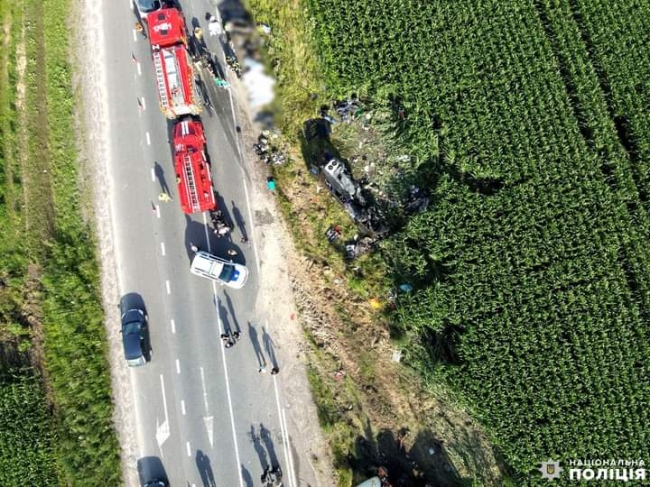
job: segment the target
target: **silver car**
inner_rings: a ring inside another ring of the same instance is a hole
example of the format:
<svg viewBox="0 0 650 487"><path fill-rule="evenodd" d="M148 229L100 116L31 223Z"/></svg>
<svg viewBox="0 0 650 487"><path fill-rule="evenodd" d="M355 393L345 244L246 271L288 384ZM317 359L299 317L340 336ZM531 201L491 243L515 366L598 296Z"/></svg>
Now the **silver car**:
<svg viewBox="0 0 650 487"><path fill-rule="evenodd" d="M145 23L148 14L157 10L161 9L163 5L161 0L132 0L138 13L141 20Z"/></svg>

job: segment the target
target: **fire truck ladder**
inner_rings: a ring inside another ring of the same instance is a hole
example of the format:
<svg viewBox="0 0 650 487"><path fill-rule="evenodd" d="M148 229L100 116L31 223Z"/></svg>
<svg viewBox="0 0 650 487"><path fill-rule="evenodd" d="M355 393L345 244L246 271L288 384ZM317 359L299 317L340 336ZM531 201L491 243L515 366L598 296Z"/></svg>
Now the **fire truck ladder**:
<svg viewBox="0 0 650 487"><path fill-rule="evenodd" d="M167 94L166 86L163 69L162 68L161 56L161 52L157 52L154 56L154 62L159 92L161 106L164 108L168 108L169 104Z"/></svg>
<svg viewBox="0 0 650 487"><path fill-rule="evenodd" d="M167 50L163 50L163 54L165 63L165 70L167 75L167 79L169 83L169 89L173 102L175 106L184 105L185 103L184 99L185 95L182 82L180 76L180 71L176 56L171 52Z"/></svg>
<svg viewBox="0 0 650 487"><path fill-rule="evenodd" d="M198 210L199 206L196 190L192 164L190 156L187 153L184 157L184 167L186 179L186 182L188 190L188 194L192 209L194 211Z"/></svg>

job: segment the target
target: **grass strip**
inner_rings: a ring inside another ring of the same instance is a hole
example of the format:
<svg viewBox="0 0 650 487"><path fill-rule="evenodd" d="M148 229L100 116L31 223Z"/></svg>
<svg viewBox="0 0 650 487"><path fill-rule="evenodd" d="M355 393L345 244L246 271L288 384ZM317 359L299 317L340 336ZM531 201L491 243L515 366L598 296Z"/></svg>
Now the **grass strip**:
<svg viewBox="0 0 650 487"><path fill-rule="evenodd" d="M25 0L28 53L27 82L29 121L30 183L38 192L27 192L26 204L34 216L29 234L44 236L41 240L30 242L30 253L41 266L41 291L39 300L42 307L44 359L52 394L59 434L59 460L67 485L117 485L121 483L118 444L113 427L112 414L111 387L100 297L98 265L95 254L94 238L89 224L82 219L78 172L78 151L74 121L76 102L72 88L68 18L72 4L69 0Z"/></svg>

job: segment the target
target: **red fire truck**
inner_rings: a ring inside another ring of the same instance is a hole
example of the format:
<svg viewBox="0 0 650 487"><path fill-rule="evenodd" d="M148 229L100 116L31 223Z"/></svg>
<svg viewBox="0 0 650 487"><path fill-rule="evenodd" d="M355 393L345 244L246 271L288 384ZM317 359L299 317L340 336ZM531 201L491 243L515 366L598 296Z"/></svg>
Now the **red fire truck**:
<svg viewBox="0 0 650 487"><path fill-rule="evenodd" d="M174 163L179 197L182 209L187 214L198 212L215 210L217 206L213 190L210 168L205 151L206 140L204 136L203 127L200 121L187 118L176 123L173 136L174 148Z"/></svg>
<svg viewBox="0 0 650 487"><path fill-rule="evenodd" d="M169 119L174 119L180 116L200 113L201 109L194 91L194 75L190 55L187 48L187 39L185 21L181 13L176 8L167 8L147 14L147 20L152 54L158 86L160 107L165 116Z"/></svg>

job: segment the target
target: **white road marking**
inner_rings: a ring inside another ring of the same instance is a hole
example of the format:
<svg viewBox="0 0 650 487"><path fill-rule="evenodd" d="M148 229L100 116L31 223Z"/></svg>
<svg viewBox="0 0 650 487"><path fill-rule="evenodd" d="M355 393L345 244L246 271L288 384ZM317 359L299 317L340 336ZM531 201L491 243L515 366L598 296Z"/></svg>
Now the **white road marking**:
<svg viewBox="0 0 650 487"><path fill-rule="evenodd" d="M166 255L165 244L164 242L161 242L161 252L162 256L165 256Z"/></svg>
<svg viewBox="0 0 650 487"><path fill-rule="evenodd" d="M179 359L175 359L176 367L177 374L180 374L180 363Z"/></svg>
<svg viewBox="0 0 650 487"><path fill-rule="evenodd" d="M207 392L205 384L205 380L204 371L203 367L200 367L201 385L202 383L203 396L204 408L207 414L209 411L208 400L207 396Z"/></svg>
<svg viewBox="0 0 650 487"><path fill-rule="evenodd" d="M234 420L234 416L229 379L227 368L225 349L223 341L221 340L222 358L228 403L234 447L237 465L242 465L238 448L237 437ZM244 487L244 483L242 473L242 469L237 469L238 473L240 487ZM217 313L218 323L218 333L221 334L223 329L223 325L219 316ZM213 295L216 304L217 302L216 282L212 282L213 290Z"/></svg>
<svg viewBox="0 0 650 487"><path fill-rule="evenodd" d="M191 457L191 450L190 443L188 440L186 443L186 446L188 457Z"/></svg>
<svg viewBox="0 0 650 487"><path fill-rule="evenodd" d="M153 168L151 168L151 178L152 182L155 182L156 178L155 173L155 169Z"/></svg>
<svg viewBox="0 0 650 487"><path fill-rule="evenodd" d="M148 132L146 132L146 137L147 145L151 145L150 133Z"/></svg>
<svg viewBox="0 0 650 487"><path fill-rule="evenodd" d="M206 212L203 212L202 217L203 215L204 226L204 230L208 247L208 253L211 253L211 248L209 235L208 228L208 221L206 216Z"/></svg>
<svg viewBox="0 0 650 487"><path fill-rule="evenodd" d="M166 280L166 286L167 294L170 294L171 292L170 285L170 281L168 280Z"/></svg>
<svg viewBox="0 0 650 487"><path fill-rule="evenodd" d="M168 412L164 384L164 379L161 373L160 378L164 410L165 416L165 420L162 424L158 425L158 420L156 420L157 427L156 432L156 439L160 449L163 443L168 439L170 435L168 419Z"/></svg>
<svg viewBox="0 0 650 487"><path fill-rule="evenodd" d="M243 181L247 205L249 216L249 240L252 240L253 246L255 256L255 260L258 274L259 276L260 270L260 261L256 243L255 239L252 238L253 224L252 212L251 207L249 195L247 187L246 179L242 177L242 181Z"/></svg>
<svg viewBox="0 0 650 487"><path fill-rule="evenodd" d="M253 221L249 195L245 178L243 177L244 186L249 216L249 240L252 240L253 228ZM243 156L237 135L235 135L236 146L239 154L239 159L238 164L242 173L242 177L245 173L242 164L243 160ZM237 123L234 109L234 105L231 90L228 90L233 124L236 128ZM253 238L253 249L254 249L256 265L258 274L260 273L260 261L256 243Z"/></svg>
<svg viewBox="0 0 650 487"><path fill-rule="evenodd" d="M173 319L171 319L171 329L173 334L175 334L176 333L175 320Z"/></svg>
<svg viewBox="0 0 650 487"><path fill-rule="evenodd" d="M137 42L137 33L135 29L133 29L133 41L136 42Z"/></svg>
<svg viewBox="0 0 650 487"><path fill-rule="evenodd" d="M284 424L284 428L286 432L286 437L287 449L289 461L289 465L291 484L294 485L299 485L297 483L292 451L290 445L290 438L288 432L288 428L286 420L286 409L282 409L282 417Z"/></svg>
<svg viewBox="0 0 650 487"><path fill-rule="evenodd" d="M141 75L142 73L141 68L141 64L139 63L138 62L137 67L138 75Z"/></svg>
<svg viewBox="0 0 650 487"><path fill-rule="evenodd" d="M232 95L232 91L228 90L231 109L232 118L233 122L233 127L234 129L237 125L236 118L234 109L234 105ZM235 139L237 148L240 158L240 165L241 167L241 162L243 158L240 146L238 136L237 138L237 133L235 133Z"/></svg>
<svg viewBox="0 0 650 487"><path fill-rule="evenodd" d="M291 454L291 449L289 443L288 429L286 425L286 418L283 410L280 405L280 399L277 381L277 377L274 376L274 386L276 398L276 405L278 410L279 420L282 436L284 454L286 463L289 470L289 487L296 485L295 480L295 474L293 464L293 458Z"/></svg>
<svg viewBox="0 0 650 487"><path fill-rule="evenodd" d="M208 434L209 442L212 448L213 446L214 448L214 435L213 416L203 417L204 423Z"/></svg>
<svg viewBox="0 0 650 487"><path fill-rule="evenodd" d="M143 96L141 100L142 104L142 110L146 110L146 102L144 97Z"/></svg>
<svg viewBox="0 0 650 487"><path fill-rule="evenodd" d="M160 205L156 205L156 208L157 218L160 218L161 216L160 209Z"/></svg>
<svg viewBox="0 0 650 487"><path fill-rule="evenodd" d="M181 400L181 407L182 415L186 415L185 401L183 400Z"/></svg>
<svg viewBox="0 0 650 487"><path fill-rule="evenodd" d="M165 417L165 422L167 422L168 418L168 410L166 400L165 390L164 383L164 378L162 374L160 374L161 390L162 390L163 402Z"/></svg>

